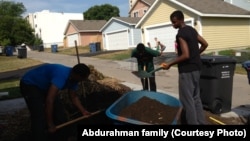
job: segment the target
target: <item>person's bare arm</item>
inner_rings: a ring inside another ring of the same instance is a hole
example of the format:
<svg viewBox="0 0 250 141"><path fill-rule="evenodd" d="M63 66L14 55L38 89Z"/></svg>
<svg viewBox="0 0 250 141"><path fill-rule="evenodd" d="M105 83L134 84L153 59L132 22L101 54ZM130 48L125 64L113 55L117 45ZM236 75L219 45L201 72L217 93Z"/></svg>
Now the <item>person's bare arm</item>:
<svg viewBox="0 0 250 141"><path fill-rule="evenodd" d="M187 43L184 39L180 38L178 38L178 39L180 43L180 47L182 51L182 54L174 59L174 60L168 63L162 63L161 65L164 69L168 69L172 66L181 62L189 58L189 51Z"/></svg>
<svg viewBox="0 0 250 141"><path fill-rule="evenodd" d="M78 109L82 114L83 115L90 115L90 113L84 108L79 99L75 91L71 90L70 91L70 95L72 102Z"/></svg>
<svg viewBox="0 0 250 141"><path fill-rule="evenodd" d="M54 85L52 84L50 87L46 98L45 107L46 118L49 132L53 133L53 132L57 131L56 130L53 119L53 111L54 105L53 107L55 98L58 94L58 88Z"/></svg>
<svg viewBox="0 0 250 141"><path fill-rule="evenodd" d="M204 51L206 51L204 50L208 47L208 43L207 42L202 36L198 35L197 39L198 37L198 41L201 45L199 51L200 49L200 54Z"/></svg>

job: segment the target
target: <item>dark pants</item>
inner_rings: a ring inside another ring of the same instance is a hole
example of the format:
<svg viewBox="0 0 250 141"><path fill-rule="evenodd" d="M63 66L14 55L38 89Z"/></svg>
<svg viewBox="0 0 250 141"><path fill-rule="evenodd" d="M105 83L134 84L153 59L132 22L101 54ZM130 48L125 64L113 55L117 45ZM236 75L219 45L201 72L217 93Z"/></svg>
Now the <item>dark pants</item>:
<svg viewBox="0 0 250 141"><path fill-rule="evenodd" d="M156 91L156 86L155 75L154 77L144 78L141 79L142 84L143 88L143 90L148 90L157 92Z"/></svg>
<svg viewBox="0 0 250 141"><path fill-rule="evenodd" d="M22 82L20 82L20 90L26 102L28 108L30 112L31 124L31 128L33 139L35 141L46 141L51 140L55 141L59 140L61 141L66 140L69 132L65 129L61 129L59 130L54 134L49 134L47 129L47 125L45 113L45 100L47 93L48 92L40 90L38 87L32 85L28 85ZM54 118L54 124L56 125L61 124L67 121L67 119L64 109L63 111L63 106L59 98L60 97L56 97L54 104L53 114Z"/></svg>

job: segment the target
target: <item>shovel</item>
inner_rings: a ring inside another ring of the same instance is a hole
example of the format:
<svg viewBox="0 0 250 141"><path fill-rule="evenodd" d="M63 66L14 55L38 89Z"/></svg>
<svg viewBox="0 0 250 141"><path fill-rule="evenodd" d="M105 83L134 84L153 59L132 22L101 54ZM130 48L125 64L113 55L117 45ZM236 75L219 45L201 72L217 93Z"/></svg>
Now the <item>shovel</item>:
<svg viewBox="0 0 250 141"><path fill-rule="evenodd" d="M136 76L140 78L144 78L153 77L152 73L153 73L162 69L164 68L162 67L160 67L156 69L149 72L145 71L133 71L132 73L136 75Z"/></svg>
<svg viewBox="0 0 250 141"><path fill-rule="evenodd" d="M56 126L56 129L60 129L64 127L77 122L90 117L99 113L103 111L104 110L99 110L95 112L94 112L89 115L86 115L75 119L62 124Z"/></svg>

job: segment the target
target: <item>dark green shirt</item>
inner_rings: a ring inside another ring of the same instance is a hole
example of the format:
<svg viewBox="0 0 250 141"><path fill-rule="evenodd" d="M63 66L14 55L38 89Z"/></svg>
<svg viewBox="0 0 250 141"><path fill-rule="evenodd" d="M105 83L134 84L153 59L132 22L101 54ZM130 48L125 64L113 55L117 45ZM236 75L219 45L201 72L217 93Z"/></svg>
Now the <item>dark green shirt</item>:
<svg viewBox="0 0 250 141"><path fill-rule="evenodd" d="M145 49L144 53L139 53L136 48L132 50L131 57L135 57L137 59L138 67L138 71L140 71L144 70L144 65L145 67L147 72L149 72L153 70L154 70L154 65L153 58L159 56L160 56L160 52L152 49L148 47L145 47Z"/></svg>

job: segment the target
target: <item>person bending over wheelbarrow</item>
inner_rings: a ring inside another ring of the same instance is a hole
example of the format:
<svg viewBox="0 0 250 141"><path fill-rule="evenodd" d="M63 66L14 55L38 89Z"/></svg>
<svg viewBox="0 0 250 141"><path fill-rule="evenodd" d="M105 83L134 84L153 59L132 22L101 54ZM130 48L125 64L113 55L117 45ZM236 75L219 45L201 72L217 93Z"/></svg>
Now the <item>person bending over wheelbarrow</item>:
<svg viewBox="0 0 250 141"><path fill-rule="evenodd" d="M159 52L148 47L144 47L146 46L142 43L139 43L135 49L133 51L132 49L131 57L135 57L137 59L138 67L138 72L144 71L149 72L153 71L154 69L154 65L153 58L161 55L161 52ZM143 89L144 90L156 91L157 87L156 89L155 74L156 73L152 73L153 77L150 77L140 78L142 83Z"/></svg>
<svg viewBox="0 0 250 141"><path fill-rule="evenodd" d="M32 141L39 141L58 140L62 141L67 139L70 135L69 134L68 128L57 130L56 125L61 124L67 121L66 115L63 109L63 106L60 100L59 95L59 90L68 89L72 102L79 110L83 115L91 115L82 105L79 99L76 94L77 87L79 82L86 80L90 74L90 70L88 66L82 63L79 63L72 68L59 64L44 64L29 71L25 73L22 77L20 81L20 90L26 102L28 108L30 112L31 120L31 129L33 133Z"/></svg>

